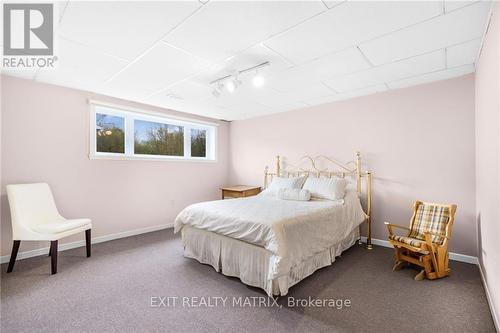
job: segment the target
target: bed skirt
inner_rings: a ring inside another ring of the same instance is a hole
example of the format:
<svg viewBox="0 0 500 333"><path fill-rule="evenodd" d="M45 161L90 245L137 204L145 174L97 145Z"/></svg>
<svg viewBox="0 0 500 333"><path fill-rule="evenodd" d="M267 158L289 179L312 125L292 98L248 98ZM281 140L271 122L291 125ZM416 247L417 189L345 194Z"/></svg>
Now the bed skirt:
<svg viewBox="0 0 500 333"><path fill-rule="evenodd" d="M273 260L273 254L264 248L211 232L187 226L182 228L182 241L184 249L184 256L195 259L204 264L211 265L216 271L228 276L237 277L245 284L263 289L269 296L278 295L286 295L289 288L296 284L322 267L331 265L342 252L352 246L360 238L358 226L343 240L327 249L312 256L292 267L288 274L282 275L273 279L269 278L269 274Z"/></svg>

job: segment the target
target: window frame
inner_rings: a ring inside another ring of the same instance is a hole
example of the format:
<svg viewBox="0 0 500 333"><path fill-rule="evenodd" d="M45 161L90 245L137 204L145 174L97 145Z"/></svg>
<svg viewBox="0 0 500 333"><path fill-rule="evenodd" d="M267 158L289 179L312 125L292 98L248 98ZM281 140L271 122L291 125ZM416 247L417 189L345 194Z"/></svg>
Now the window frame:
<svg viewBox="0 0 500 333"><path fill-rule="evenodd" d="M218 124L186 118L162 114L162 113L97 101L89 100L89 128L89 159L96 159L142 160L177 161L217 162L217 130ZM152 155L134 153L134 142L135 138L134 127L135 120L138 120L171 125L182 126L184 135L184 156ZM97 113L124 118L124 128L125 136L124 141L125 153L97 152L96 123L96 115ZM206 157L191 157L191 129L197 129L206 130Z"/></svg>

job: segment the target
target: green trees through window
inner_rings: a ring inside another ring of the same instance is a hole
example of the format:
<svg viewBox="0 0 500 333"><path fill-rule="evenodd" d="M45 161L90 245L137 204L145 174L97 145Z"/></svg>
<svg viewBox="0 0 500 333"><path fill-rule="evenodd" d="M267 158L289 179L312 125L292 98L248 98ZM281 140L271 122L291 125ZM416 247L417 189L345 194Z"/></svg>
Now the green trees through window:
<svg viewBox="0 0 500 333"><path fill-rule="evenodd" d="M134 123L135 132L134 137L134 153L137 154L155 155L176 156L184 156L184 128L180 126L158 123L140 120L135 120Z"/></svg>
<svg viewBox="0 0 500 333"><path fill-rule="evenodd" d="M191 129L191 156L194 157L206 157L206 130L196 129Z"/></svg>
<svg viewBox="0 0 500 333"><path fill-rule="evenodd" d="M124 122L124 118L97 113L96 116L96 143L98 152L117 153L125 153L125 139Z"/></svg>
<svg viewBox="0 0 500 333"><path fill-rule="evenodd" d="M92 105L91 130L96 136L90 139L91 147L91 155L98 156L107 156L129 158L155 158L170 157L192 159L204 159L215 160L215 144L216 128L212 125L187 121L180 119L172 119L158 115L150 115L146 113L130 111L129 110L98 105Z"/></svg>

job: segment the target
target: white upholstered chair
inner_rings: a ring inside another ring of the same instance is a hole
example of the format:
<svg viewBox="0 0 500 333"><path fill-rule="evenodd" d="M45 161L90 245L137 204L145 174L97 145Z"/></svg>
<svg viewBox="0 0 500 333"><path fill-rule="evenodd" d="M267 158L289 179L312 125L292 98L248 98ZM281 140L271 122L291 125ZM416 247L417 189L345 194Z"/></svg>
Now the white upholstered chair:
<svg viewBox="0 0 500 333"><path fill-rule="evenodd" d="M50 241L51 270L52 274L57 273L57 264L58 240L65 237L81 232L85 231L87 257L91 257L91 220L86 218L78 219L66 219L60 215L56 207L53 196L48 184L44 183L37 183L33 184L28 184L6 185L11 214L13 238L13 246L10 260L7 272L12 272L21 241Z"/></svg>

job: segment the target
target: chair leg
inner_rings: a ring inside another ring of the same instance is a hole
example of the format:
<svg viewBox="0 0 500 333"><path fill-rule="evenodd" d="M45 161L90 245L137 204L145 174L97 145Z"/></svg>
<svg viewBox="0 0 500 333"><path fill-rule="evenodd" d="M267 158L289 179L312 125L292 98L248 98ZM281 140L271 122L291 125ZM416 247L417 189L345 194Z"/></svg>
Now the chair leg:
<svg viewBox="0 0 500 333"><path fill-rule="evenodd" d="M14 240L13 242L13 246L9 263L8 267L7 272L8 273L12 272L16 259L18 252L20 244L20 240Z"/></svg>
<svg viewBox="0 0 500 333"><path fill-rule="evenodd" d="M432 259L429 257L431 256L426 256L422 258L423 265L425 272L425 274L428 279L434 279L435 277L435 272L433 272L433 270Z"/></svg>
<svg viewBox="0 0 500 333"><path fill-rule="evenodd" d="M406 266L406 261L402 260L401 255L401 253L402 249L395 247L394 246L395 254L395 262L393 267L393 271L397 271Z"/></svg>
<svg viewBox="0 0 500 333"><path fill-rule="evenodd" d="M50 250L51 254L51 274L56 274L57 272L57 266L58 248L58 242L56 239L55 241L51 241L51 246Z"/></svg>
<svg viewBox="0 0 500 333"><path fill-rule="evenodd" d="M91 257L91 229L87 229L89 230L85 230L86 246L86 255L87 257Z"/></svg>
<svg viewBox="0 0 500 333"><path fill-rule="evenodd" d="M417 274L414 278L415 281L422 281L426 276L425 270L421 270L421 272Z"/></svg>
<svg viewBox="0 0 500 333"><path fill-rule="evenodd" d="M397 261L393 267L393 271L397 271L403 268L407 265L407 262L405 261Z"/></svg>

